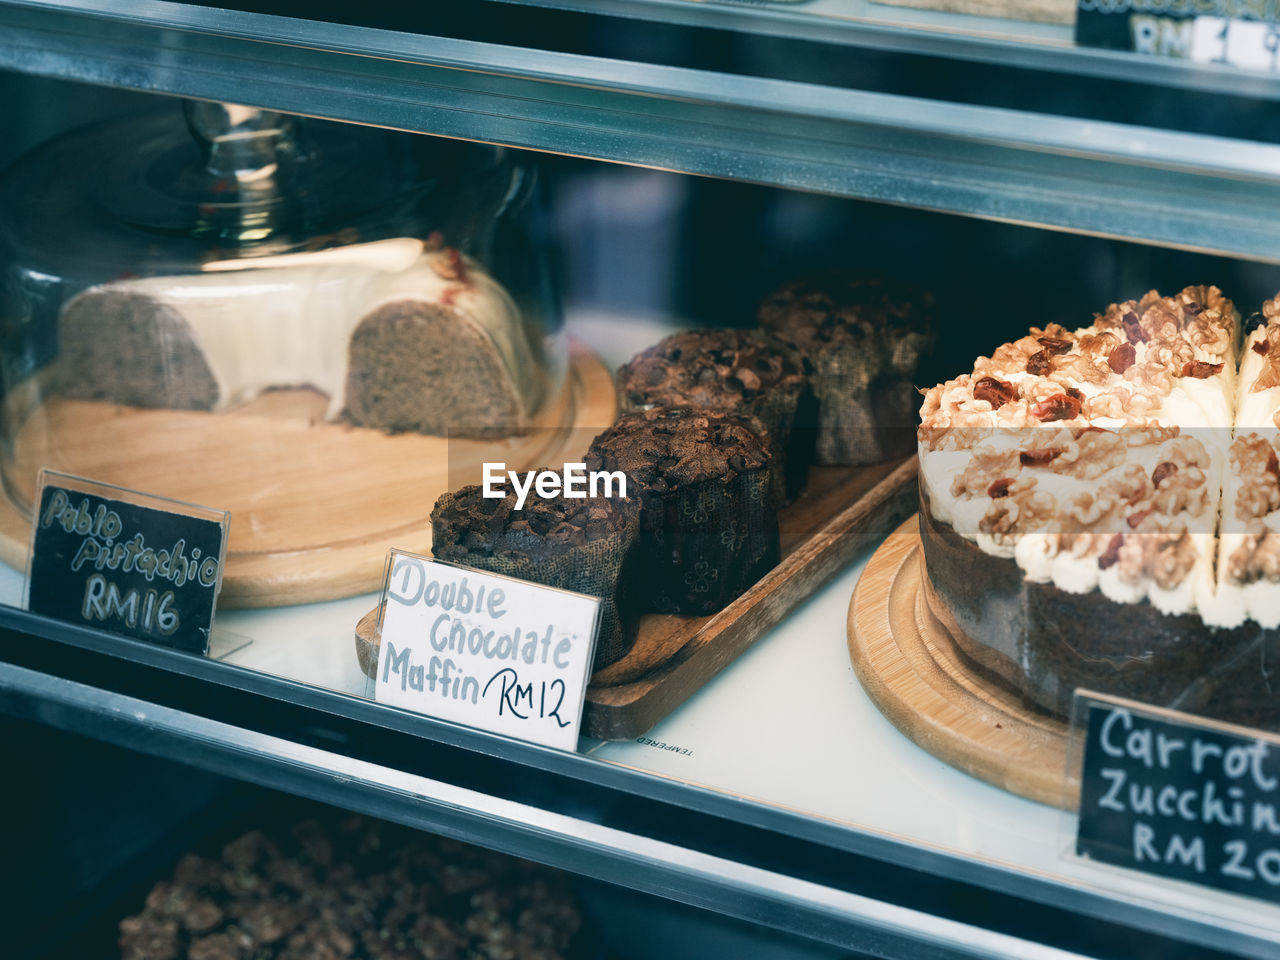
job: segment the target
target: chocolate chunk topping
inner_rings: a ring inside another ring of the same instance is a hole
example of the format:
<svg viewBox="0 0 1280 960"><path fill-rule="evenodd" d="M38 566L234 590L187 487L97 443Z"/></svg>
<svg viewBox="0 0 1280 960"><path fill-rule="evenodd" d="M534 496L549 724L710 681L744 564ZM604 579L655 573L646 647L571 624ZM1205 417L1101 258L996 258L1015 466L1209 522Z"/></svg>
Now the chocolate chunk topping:
<svg viewBox="0 0 1280 960"><path fill-rule="evenodd" d="M1038 341L1051 355L1059 355L1067 353L1071 350L1072 344L1070 340L1045 336L1038 337Z"/></svg>
<svg viewBox="0 0 1280 960"><path fill-rule="evenodd" d="M1266 339L1253 343L1251 349L1256 353L1264 357L1269 354L1269 343Z"/></svg>
<svg viewBox="0 0 1280 960"><path fill-rule="evenodd" d="M588 469L624 470L630 483L639 484L642 489L666 490L714 478L727 478L730 473L748 473L769 467L770 455L763 425L756 419L713 413L694 407L661 407L625 415L594 440L586 459Z"/></svg>
<svg viewBox="0 0 1280 960"><path fill-rule="evenodd" d="M1150 338L1146 331L1142 326L1137 314L1132 311L1127 311L1122 318L1122 325L1127 339L1131 342L1147 342Z"/></svg>
<svg viewBox="0 0 1280 960"><path fill-rule="evenodd" d="M487 557L500 553L513 553L536 557L556 556L587 543L607 537L635 522L639 507L635 497L541 498L531 488L522 510L515 510L516 494L510 491L503 498L485 498L482 487L474 485L462 488L450 498L442 497L432 510L433 551L437 557L458 560L466 555Z"/></svg>
<svg viewBox="0 0 1280 960"><path fill-rule="evenodd" d="M1158 489L1163 481L1167 478L1178 472L1178 466L1174 463L1167 461L1163 461L1154 468L1152 475L1152 484L1154 488Z"/></svg>
<svg viewBox="0 0 1280 960"><path fill-rule="evenodd" d="M1031 413L1038 419L1044 422L1073 419L1080 415L1081 405L1081 400L1060 392L1033 406Z"/></svg>
<svg viewBox="0 0 1280 960"><path fill-rule="evenodd" d="M1026 372L1036 376L1043 376L1048 374L1052 369L1052 359L1053 353L1046 348L1030 356L1026 364Z"/></svg>
<svg viewBox="0 0 1280 960"><path fill-rule="evenodd" d="M978 379L974 389L974 395L975 399L988 401L994 410L1017 398L1017 389L1012 383L988 376Z"/></svg>
<svg viewBox="0 0 1280 960"><path fill-rule="evenodd" d="M1113 535L1106 548L1102 554L1098 557L1098 565L1100 569L1105 570L1109 568L1118 562L1120 549L1123 543L1123 536L1118 533Z"/></svg>
<svg viewBox="0 0 1280 960"><path fill-rule="evenodd" d="M1115 374L1122 374L1136 362L1136 349L1132 343L1125 342L1112 349L1108 357L1108 364Z"/></svg>
<svg viewBox="0 0 1280 960"><path fill-rule="evenodd" d="M1149 507L1145 509L1137 511L1129 516L1126 522L1131 529L1135 529L1150 515L1154 512L1154 507Z"/></svg>
<svg viewBox="0 0 1280 960"><path fill-rule="evenodd" d="M1019 457L1022 464L1028 466L1044 466L1051 462L1061 455L1063 451L1057 448L1039 448L1020 452Z"/></svg>
<svg viewBox="0 0 1280 960"><path fill-rule="evenodd" d="M1182 376L1200 379L1205 379L1220 373L1223 368L1224 363L1213 364L1202 361L1188 361L1182 368Z"/></svg>
<svg viewBox="0 0 1280 960"><path fill-rule="evenodd" d="M989 497L997 499L1007 497L1010 485L1014 482L1012 478L999 478L991 483L987 489L987 493Z"/></svg>
<svg viewBox="0 0 1280 960"><path fill-rule="evenodd" d="M793 349L772 336L756 331L724 329L720 330L688 331L669 336L636 356L618 371L618 382L625 399L632 408L691 404L720 412L735 412L764 392L775 389L800 392L806 380L801 361Z"/></svg>
<svg viewBox="0 0 1280 960"><path fill-rule="evenodd" d="M827 345L856 344L874 353L888 354L893 352L895 342L914 337L932 341L934 300L930 294L895 283L859 277L842 272L833 272L788 284L768 295L759 307L758 318L760 325L799 350L812 362Z"/></svg>

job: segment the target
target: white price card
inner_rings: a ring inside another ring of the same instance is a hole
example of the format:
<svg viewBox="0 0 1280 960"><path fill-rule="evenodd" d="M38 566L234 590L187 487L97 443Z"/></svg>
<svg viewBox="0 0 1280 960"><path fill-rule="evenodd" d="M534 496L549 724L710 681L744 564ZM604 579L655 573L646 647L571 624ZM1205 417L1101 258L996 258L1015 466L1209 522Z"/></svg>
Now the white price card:
<svg viewBox="0 0 1280 960"><path fill-rule="evenodd" d="M1274 72L1280 69L1280 24L1268 22L1207 16L1195 17L1191 34L1190 59L1194 61L1223 63L1242 68Z"/></svg>
<svg viewBox="0 0 1280 960"><path fill-rule="evenodd" d="M379 650L374 699L437 718L560 749L576 750L586 687L591 671L600 606L597 598L441 562L394 549L389 554L378 628Z"/></svg>

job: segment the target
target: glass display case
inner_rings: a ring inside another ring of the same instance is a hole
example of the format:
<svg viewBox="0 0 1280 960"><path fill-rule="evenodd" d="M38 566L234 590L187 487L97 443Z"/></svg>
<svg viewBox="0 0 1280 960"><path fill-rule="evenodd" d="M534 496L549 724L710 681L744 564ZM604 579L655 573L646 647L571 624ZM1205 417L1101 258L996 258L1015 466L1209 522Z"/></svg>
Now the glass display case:
<svg viewBox="0 0 1280 960"><path fill-rule="evenodd" d="M1071 9L1052 4L899 5L846 0L751 4L642 0L466 3L427 13L389 3L0 1L0 234L3 269L5 541L0 580L0 708L17 718L530 859L779 931L820 949L887 957L1280 957L1280 912L1272 903L1117 869L1071 854L1074 819L1065 727L1032 714L1035 744L1011 763L949 749L939 715L912 723L891 707L852 621L917 507L915 457L813 467L802 496L781 507L777 563L720 617L653 620L625 658L596 672L577 751L548 749L380 704L360 660L388 549L428 550L432 503L498 448L531 467L582 452L617 416L612 372L668 336L697 327L748 336L763 301L803 279L839 268L930 296L932 324L909 379L919 388L954 377L1033 327L1082 328L1111 303L1213 283L1247 316L1280 291L1280 152L1274 127L1274 73L1075 45ZM494 302L511 303L498 363L522 412L508 436L439 438L400 423L373 425L378 454L359 485L348 482L369 452L331 386L269 376L250 405L308 393L298 424L334 437L284 452L280 471L252 452L282 416L178 402L201 378L181 362L165 323L143 324L144 347L93 344L118 304L65 333L83 298L140 286L154 304L177 286L217 287L217 300L159 312L218 314L226 292L301 270L342 273L334 290L303 311L290 287L298 341L321 337L317 318L358 286L365 300L386 256L492 278ZM230 559L210 657L196 657L22 610L28 513L39 468L62 469L232 511ZM126 368L159 343L161 380L144 397L104 395L82 371L57 380L58 358L79 351L84 368ZM152 448L130 448L107 432L158 411L183 420L185 482L156 467L167 441L147 423ZM889 626L928 620L900 578L881 600ZM919 672L945 715L968 674ZM114 412L76 436L52 413L73 405ZM994 739L1008 735L1009 698L986 699L980 716ZM188 430L191 417L236 422L218 443ZM241 464L233 498L213 480L226 462ZM218 168L230 149L237 198L228 203ZM893 308L899 342L910 323Z"/></svg>

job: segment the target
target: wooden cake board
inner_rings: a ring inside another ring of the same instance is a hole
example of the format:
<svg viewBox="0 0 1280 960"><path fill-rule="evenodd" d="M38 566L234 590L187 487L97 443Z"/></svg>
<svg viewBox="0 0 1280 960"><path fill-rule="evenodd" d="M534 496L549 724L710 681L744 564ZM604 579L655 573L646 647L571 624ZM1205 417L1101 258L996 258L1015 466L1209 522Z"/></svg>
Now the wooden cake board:
<svg viewBox="0 0 1280 960"><path fill-rule="evenodd" d="M380 590L386 553L391 546L423 554L430 551L429 515L436 498L451 487L449 475L478 475L481 461L503 460L514 470L570 460L584 452L594 434L616 418L616 395L610 370L582 344L571 343L567 389L539 415L539 429L501 440L463 440L354 427L324 420L327 398L307 389L273 390L240 407L224 412L153 410L51 397L27 416L14 443L14 464L5 477L7 497L0 499L0 561L25 570L30 529L28 513L41 467L232 512L220 607L259 607L314 602Z"/></svg>
<svg viewBox="0 0 1280 960"><path fill-rule="evenodd" d="M599 739L624 740L639 737L685 701L865 549L882 538L915 509L917 460L913 458L868 466L812 468L804 495L778 513L782 539L782 562L723 611L704 617L651 614L640 617L636 642L622 659L594 673L586 693L583 733ZM356 649L376 643L377 607L373 608L356 625Z"/></svg>
<svg viewBox="0 0 1280 960"><path fill-rule="evenodd" d="M1074 811L1078 799L1078 783L1066 783L1068 728L1065 723L1026 705L1019 695L965 657L957 647L951 629L936 616L930 606L917 518L913 516L892 533L869 561L854 592L848 614L848 644L853 666L873 702L903 734L932 754L960 770L1028 799Z"/></svg>

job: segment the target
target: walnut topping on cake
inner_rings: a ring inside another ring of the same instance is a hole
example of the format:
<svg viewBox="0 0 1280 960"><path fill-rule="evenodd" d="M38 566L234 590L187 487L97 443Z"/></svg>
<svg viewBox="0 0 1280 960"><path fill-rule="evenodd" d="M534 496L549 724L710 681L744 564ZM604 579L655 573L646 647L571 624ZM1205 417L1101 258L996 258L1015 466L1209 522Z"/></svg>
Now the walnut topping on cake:
<svg viewBox="0 0 1280 960"><path fill-rule="evenodd" d="M951 486L952 495L976 497L988 491L995 481L1016 476L1019 471L1019 452L1007 446L985 444L975 449L965 470L953 478Z"/></svg>
<svg viewBox="0 0 1280 960"><path fill-rule="evenodd" d="M1173 389L1173 375L1169 367L1157 362L1142 362L1135 364L1124 372L1124 380L1155 398L1167 396Z"/></svg>
<svg viewBox="0 0 1280 960"><path fill-rule="evenodd" d="M1162 478L1160 487L1156 490L1151 499L1153 509L1167 516L1174 516L1181 513L1193 516L1204 515L1208 505L1208 492L1205 473L1200 469L1193 467L1188 469L1173 472Z"/></svg>
<svg viewBox="0 0 1280 960"><path fill-rule="evenodd" d="M1272 583L1280 583L1280 534L1265 528L1246 534L1244 541L1230 556L1228 562L1228 575L1235 582L1245 585L1257 582L1264 579Z"/></svg>
<svg viewBox="0 0 1280 960"><path fill-rule="evenodd" d="M1127 444L1122 436L1114 432L1087 427L1066 444L1063 454L1052 463L1052 470L1056 473L1064 474L1084 479L1092 479L1102 476L1123 463L1127 452Z"/></svg>
<svg viewBox="0 0 1280 960"><path fill-rule="evenodd" d="M1082 559L1106 573L1107 589L1137 599L1149 595L1161 610L1184 610L1200 587L1186 582L1191 570L1213 562L1214 554L1199 549L1195 535L1218 519L1225 446L1216 430L1231 427L1238 340L1235 308L1215 287L1190 287L1168 297L1151 290L1140 298L1112 304L1088 327L1073 331L1051 324L1003 345L975 363L973 371L926 392L919 435L926 493L939 503L942 518L991 555L1015 558L1030 579L1066 584L1068 590L1089 589L1090 577L1071 564ZM1280 296L1271 311L1280 318ZM1182 585L1176 596L1162 594Z"/></svg>
<svg viewBox="0 0 1280 960"><path fill-rule="evenodd" d="M1074 380L1083 384L1104 385L1111 379L1112 368L1107 361L1095 361L1082 354L1073 353L1057 359L1054 369L1055 378L1059 380Z"/></svg>
<svg viewBox="0 0 1280 960"><path fill-rule="evenodd" d="M1256 432L1234 440L1229 455L1233 474L1239 478L1240 486L1236 496L1234 513L1237 519L1245 521L1263 517L1280 508L1280 464L1273 444Z"/></svg>
<svg viewBox="0 0 1280 960"><path fill-rule="evenodd" d="M1280 385L1280 323L1269 325L1264 338L1253 344L1253 349L1265 358L1264 368L1250 388L1251 393L1260 392Z"/></svg>
<svg viewBox="0 0 1280 960"><path fill-rule="evenodd" d="M994 499L979 524L980 531L991 536L997 542L1009 542L1017 532L1041 529L1056 516L1057 508L1056 498L1052 494L1037 489L1037 481L1035 477L1022 476L1010 484L1004 497Z"/></svg>

